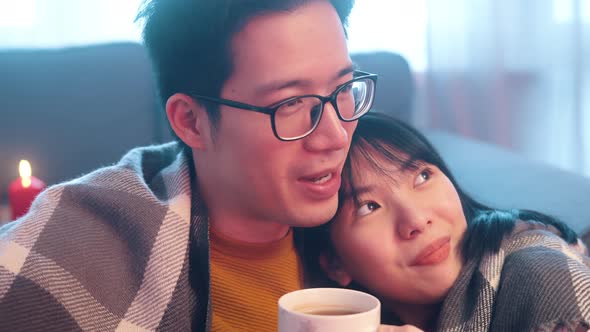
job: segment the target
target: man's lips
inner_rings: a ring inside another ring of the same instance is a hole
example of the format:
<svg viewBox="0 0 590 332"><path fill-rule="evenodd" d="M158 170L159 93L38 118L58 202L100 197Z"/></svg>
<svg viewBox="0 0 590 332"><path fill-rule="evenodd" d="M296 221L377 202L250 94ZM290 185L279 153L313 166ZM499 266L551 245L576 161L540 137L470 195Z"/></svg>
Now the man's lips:
<svg viewBox="0 0 590 332"><path fill-rule="evenodd" d="M307 174L299 178L298 182L303 185L304 190L310 198L317 200L321 200L334 197L337 193L340 187L341 180L340 176L341 176L339 169L336 168Z"/></svg>
<svg viewBox="0 0 590 332"><path fill-rule="evenodd" d="M304 175L299 178L300 181L312 181L320 179L330 174L333 176L335 175L340 176L340 171L339 173L340 168L329 168L331 169L326 169L318 172L310 173Z"/></svg>
<svg viewBox="0 0 590 332"><path fill-rule="evenodd" d="M450 244L450 236L446 236L436 240L426 247L421 251L419 253L410 264L412 266L435 265L445 260L449 256L451 247Z"/></svg>

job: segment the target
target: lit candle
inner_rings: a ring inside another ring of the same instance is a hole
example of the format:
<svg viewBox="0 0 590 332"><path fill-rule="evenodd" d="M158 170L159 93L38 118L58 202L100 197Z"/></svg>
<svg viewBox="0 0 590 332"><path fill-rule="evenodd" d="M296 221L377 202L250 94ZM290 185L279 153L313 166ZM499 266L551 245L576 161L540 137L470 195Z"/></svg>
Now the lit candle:
<svg viewBox="0 0 590 332"><path fill-rule="evenodd" d="M36 196L46 187L45 183L32 175L31 164L26 160L21 160L19 164L19 170L20 178L13 181L9 187L9 198L12 214L12 220L19 218L27 212Z"/></svg>

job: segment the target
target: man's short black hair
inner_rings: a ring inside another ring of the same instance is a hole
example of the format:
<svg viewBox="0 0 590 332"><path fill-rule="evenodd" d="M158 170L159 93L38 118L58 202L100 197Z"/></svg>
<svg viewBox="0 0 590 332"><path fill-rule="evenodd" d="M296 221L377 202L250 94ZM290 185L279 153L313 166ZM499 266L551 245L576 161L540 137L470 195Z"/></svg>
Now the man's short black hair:
<svg viewBox="0 0 590 332"><path fill-rule="evenodd" d="M145 0L137 17L144 24L143 39L151 58L161 105L165 105L168 98L175 93L184 93L188 95L201 95L218 97L225 82L232 73L231 39L252 18L264 13L291 10L313 0ZM347 20L355 0L329 0L339 16L345 29ZM215 126L219 120L219 113L216 106L208 105L207 110L211 123Z"/></svg>

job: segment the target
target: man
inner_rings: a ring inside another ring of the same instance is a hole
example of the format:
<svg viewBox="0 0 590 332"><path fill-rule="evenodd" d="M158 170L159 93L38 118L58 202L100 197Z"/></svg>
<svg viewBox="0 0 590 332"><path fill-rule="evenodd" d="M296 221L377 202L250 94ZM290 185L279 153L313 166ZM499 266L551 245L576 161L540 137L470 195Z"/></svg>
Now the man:
<svg viewBox="0 0 590 332"><path fill-rule="evenodd" d="M50 188L37 199L28 215L2 229L0 239L0 330L154 330L271 331L276 329L276 301L282 294L303 287L303 273L290 228L317 226L329 220L336 212L341 170L347 154L356 120L371 108L376 76L354 71L347 50L344 26L352 5L352 0L242 0L153 0L146 3L139 17L144 20L144 40L153 62L159 90L172 129L180 142L132 150L117 165L99 170L76 180Z"/></svg>

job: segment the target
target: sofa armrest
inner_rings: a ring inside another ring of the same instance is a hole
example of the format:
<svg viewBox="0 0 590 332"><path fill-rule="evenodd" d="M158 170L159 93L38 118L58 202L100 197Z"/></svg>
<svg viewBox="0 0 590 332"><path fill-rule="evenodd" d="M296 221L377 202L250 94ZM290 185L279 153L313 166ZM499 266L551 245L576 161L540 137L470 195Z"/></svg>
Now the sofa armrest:
<svg viewBox="0 0 590 332"><path fill-rule="evenodd" d="M439 151L464 190L483 203L500 208L523 208L535 210L554 216L565 222L577 232L583 236L586 244L590 244L590 185L590 179L586 177L569 172L538 162L533 161L506 149L441 131L426 131L428 137Z"/></svg>

